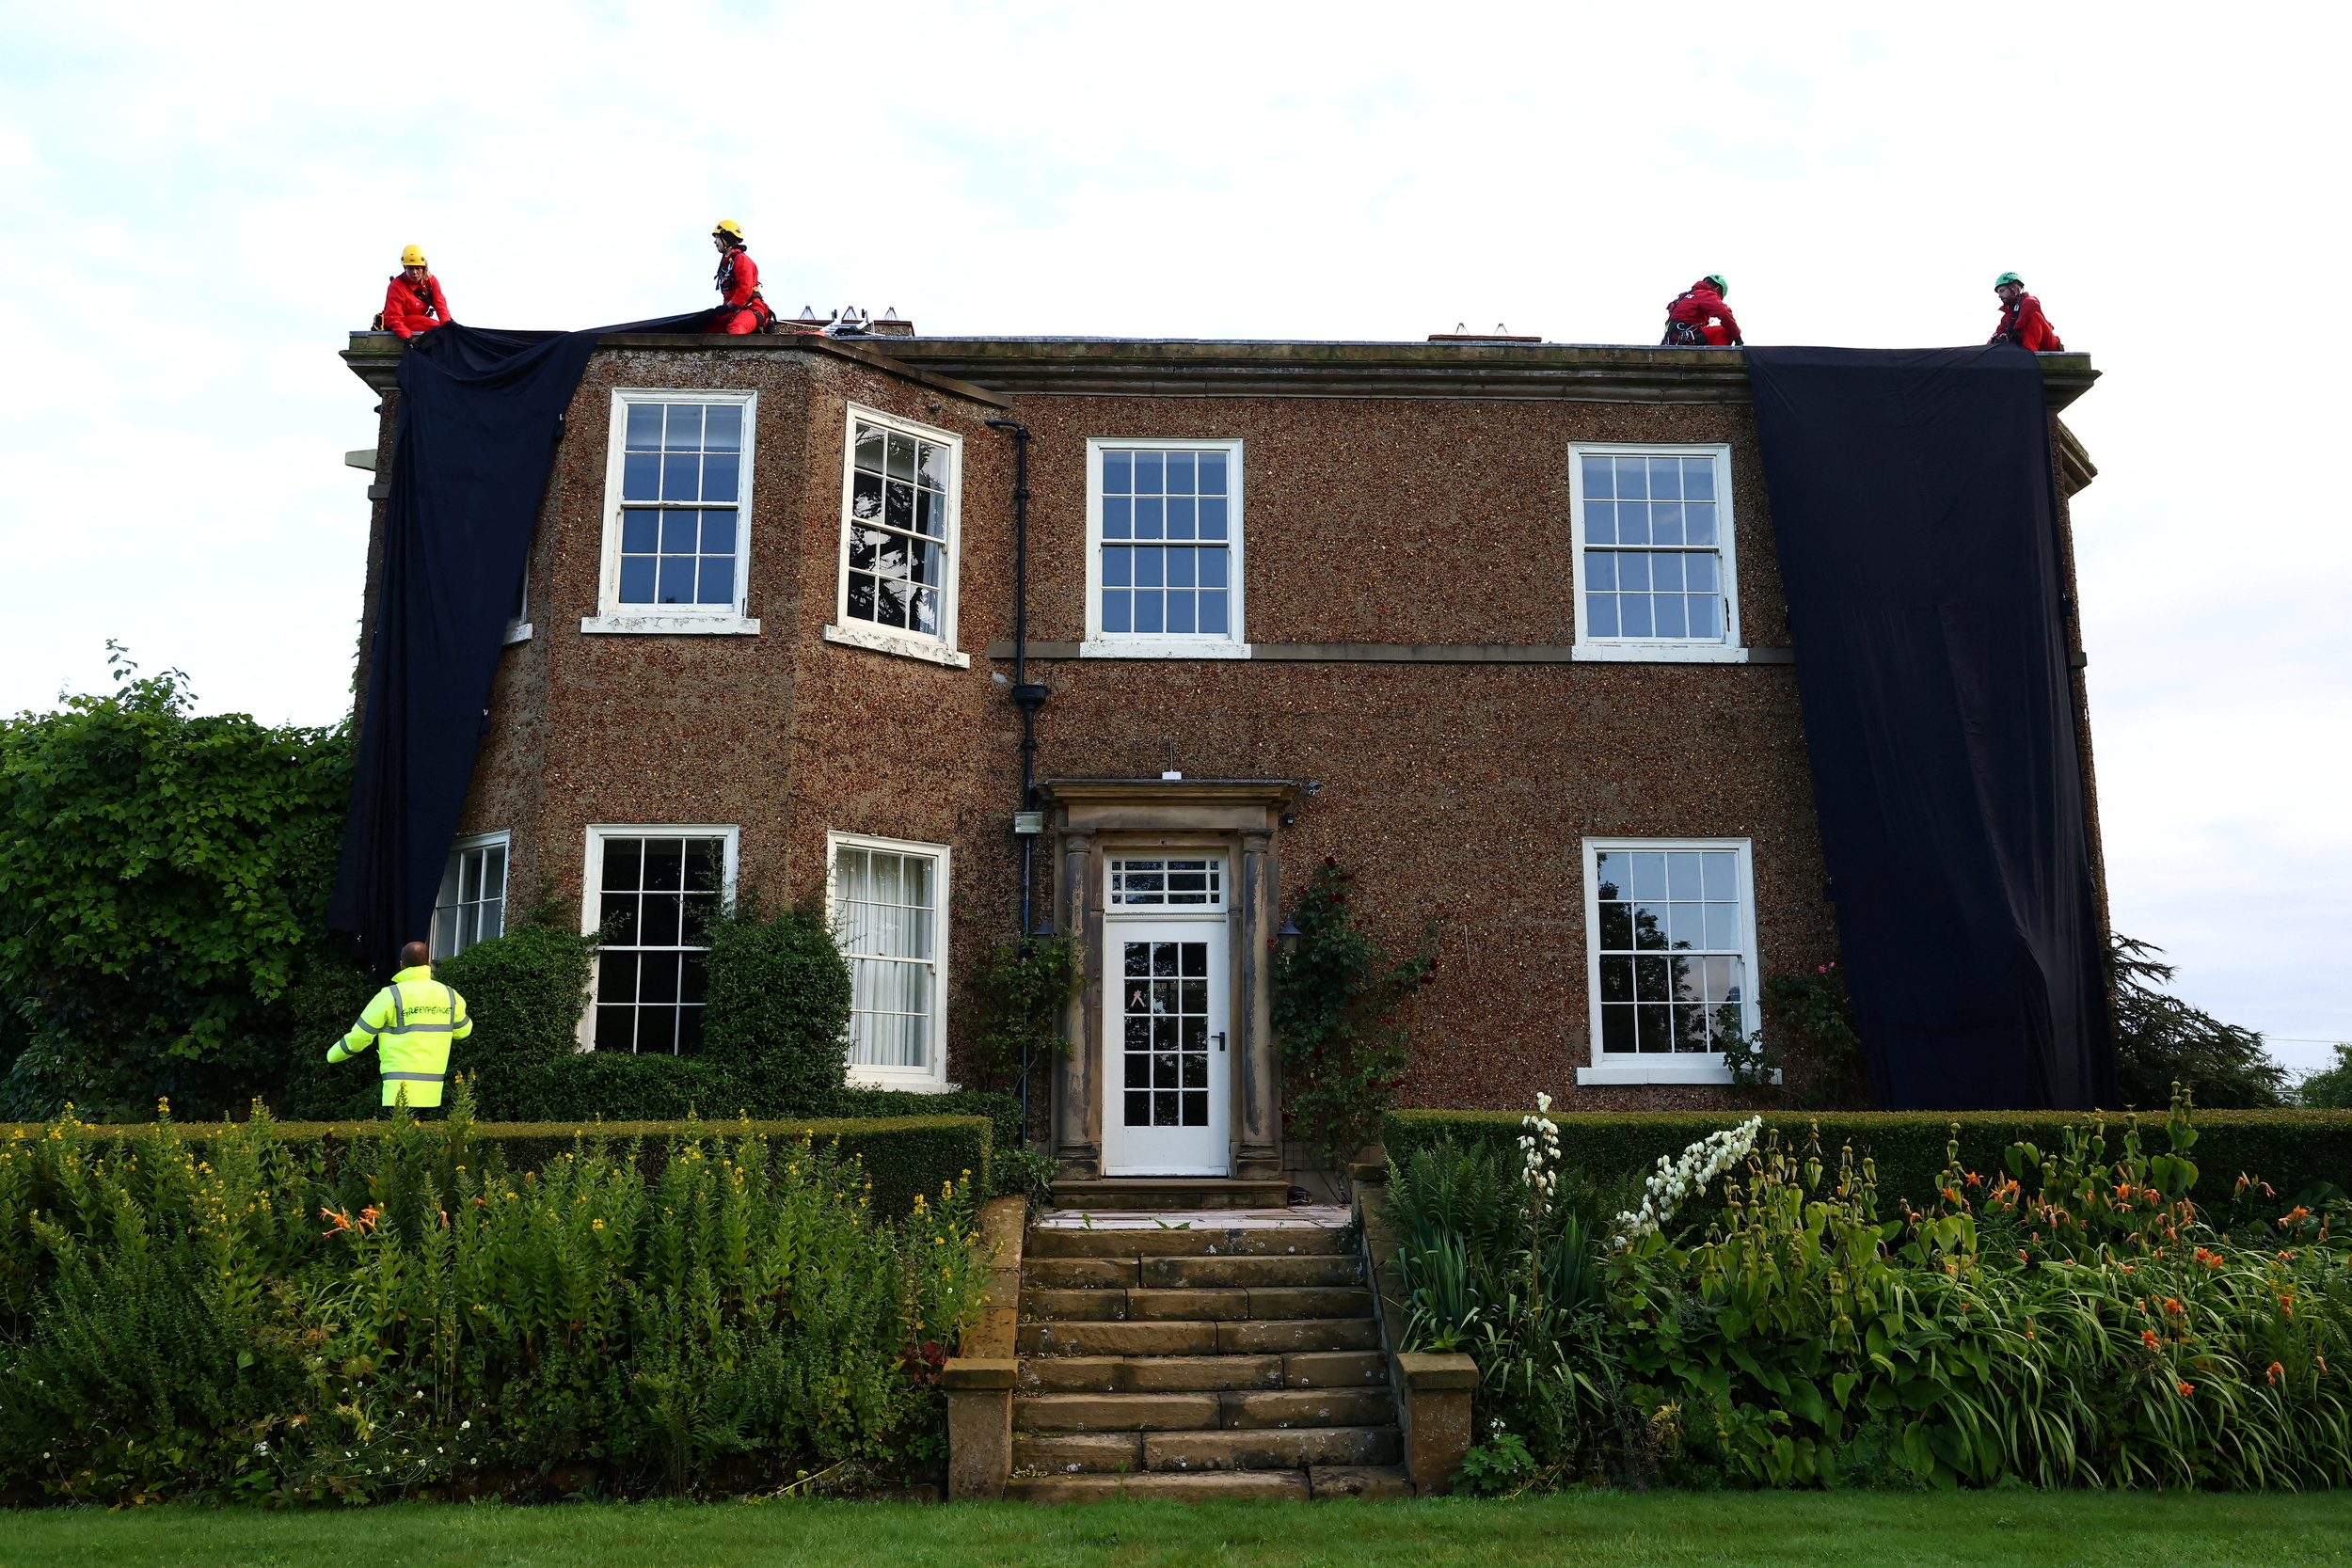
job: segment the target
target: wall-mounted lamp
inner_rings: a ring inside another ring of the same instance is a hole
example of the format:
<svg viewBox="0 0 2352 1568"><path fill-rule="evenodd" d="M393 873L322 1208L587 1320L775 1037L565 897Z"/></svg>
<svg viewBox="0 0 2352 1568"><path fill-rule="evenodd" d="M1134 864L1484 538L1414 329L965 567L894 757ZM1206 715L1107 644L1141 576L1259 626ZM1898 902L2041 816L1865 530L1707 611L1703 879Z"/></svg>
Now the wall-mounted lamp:
<svg viewBox="0 0 2352 1568"><path fill-rule="evenodd" d="M1041 915L1030 935L1033 940L1050 940L1057 937L1057 933L1049 915Z"/></svg>
<svg viewBox="0 0 2352 1568"><path fill-rule="evenodd" d="M1285 956L1295 955L1303 934L1291 918L1287 916L1277 933L1277 940L1281 953Z"/></svg>
<svg viewBox="0 0 2352 1568"><path fill-rule="evenodd" d="M1018 835L1036 835L1043 833L1045 814L1041 811L1024 811L1013 814L1013 831Z"/></svg>

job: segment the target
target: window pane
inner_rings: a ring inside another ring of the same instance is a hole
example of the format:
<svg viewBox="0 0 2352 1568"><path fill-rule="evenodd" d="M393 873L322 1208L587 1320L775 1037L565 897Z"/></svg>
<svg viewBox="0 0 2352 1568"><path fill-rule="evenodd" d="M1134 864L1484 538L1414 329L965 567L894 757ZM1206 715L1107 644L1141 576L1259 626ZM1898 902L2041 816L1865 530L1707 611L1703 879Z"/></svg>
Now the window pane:
<svg viewBox="0 0 2352 1568"><path fill-rule="evenodd" d="M623 499L628 500L653 500L659 499L660 455L654 452L630 452L624 457Z"/></svg>
<svg viewBox="0 0 2352 1568"><path fill-rule="evenodd" d="M1164 493L1164 455L1155 451L1134 452L1135 490L1137 495L1158 495Z"/></svg>
<svg viewBox="0 0 2352 1568"><path fill-rule="evenodd" d="M1204 548L1194 553L1198 563L1200 584L1205 588L1224 588L1230 586L1228 579L1229 552L1222 548Z"/></svg>
<svg viewBox="0 0 2352 1568"><path fill-rule="evenodd" d="M1708 457L1686 457L1681 459L1683 494L1687 500L1712 500L1715 495L1714 481L1714 460Z"/></svg>
<svg viewBox="0 0 2352 1568"><path fill-rule="evenodd" d="M626 451L657 451L660 445L663 406L659 404L630 404L627 406Z"/></svg>
<svg viewBox="0 0 2352 1568"><path fill-rule="evenodd" d="M1198 454L1198 493L1204 497L1223 497L1228 495L1228 453L1221 451L1204 451ZM1220 505L1218 515L1222 517L1222 509Z"/></svg>
<svg viewBox="0 0 2352 1568"><path fill-rule="evenodd" d="M1133 462L1131 453L1124 451L1108 451L1104 454L1104 490L1106 495L1132 495L1133 485Z"/></svg>
<svg viewBox="0 0 2352 1568"><path fill-rule="evenodd" d="M704 459L702 494L699 499L707 500L733 501L739 499L738 490L739 457L732 453L709 455Z"/></svg>
<svg viewBox="0 0 2352 1568"><path fill-rule="evenodd" d="M1133 520L1133 502L1129 497L1105 497L1104 503L1103 530L1105 539L1124 539L1132 537Z"/></svg>
<svg viewBox="0 0 2352 1568"><path fill-rule="evenodd" d="M1195 493L1195 455L1188 452L1169 452L1165 455L1165 483L1167 493L1172 496L1188 496Z"/></svg>
<svg viewBox="0 0 2352 1568"><path fill-rule="evenodd" d="M1615 498L1619 499L1646 499L1648 496L1646 470L1644 459L1637 457L1625 457L1610 460L1614 463Z"/></svg>
<svg viewBox="0 0 2352 1568"><path fill-rule="evenodd" d="M1222 498L1205 497L1199 501L1199 537L1204 540L1222 541L1228 539L1228 501Z"/></svg>
<svg viewBox="0 0 2352 1568"><path fill-rule="evenodd" d="M886 432L886 449L885 470L891 478L912 480L914 470L914 439L911 436L896 431Z"/></svg>
<svg viewBox="0 0 2352 1568"><path fill-rule="evenodd" d="M1588 502L1585 508L1586 542L1593 544L1611 544L1616 541L1616 522L1613 502Z"/></svg>
<svg viewBox="0 0 2352 1568"><path fill-rule="evenodd" d="M1615 495L1613 484L1612 459L1606 456L1586 455L1581 459L1583 493L1588 500L1613 499Z"/></svg>
<svg viewBox="0 0 2352 1568"><path fill-rule="evenodd" d="M883 467L883 451L885 434L881 428L861 422L855 428L854 466L858 470L879 474Z"/></svg>
<svg viewBox="0 0 2352 1568"><path fill-rule="evenodd" d="M705 447L708 451L738 452L741 447L742 405L731 404L706 405Z"/></svg>
<svg viewBox="0 0 2352 1568"><path fill-rule="evenodd" d="M705 408L698 404L669 404L667 410L667 421L663 445L670 451L695 451L701 449Z"/></svg>

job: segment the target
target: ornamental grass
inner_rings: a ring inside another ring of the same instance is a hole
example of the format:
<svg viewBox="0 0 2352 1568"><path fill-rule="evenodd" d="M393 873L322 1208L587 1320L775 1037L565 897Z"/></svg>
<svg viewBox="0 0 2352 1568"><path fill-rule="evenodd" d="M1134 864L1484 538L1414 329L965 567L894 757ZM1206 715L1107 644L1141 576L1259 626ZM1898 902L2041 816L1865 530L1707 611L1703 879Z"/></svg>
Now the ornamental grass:
<svg viewBox="0 0 2352 1568"><path fill-rule="evenodd" d="M1406 1220L1400 1263L1422 1345L1467 1350L1480 1362L1480 1435L1465 1479L1494 1493L1600 1481L1642 1484L2325 1488L2352 1482L2352 1283L2341 1201L2328 1213L2272 1200L2265 1218L2223 1227L2198 1206L2193 1111L2184 1095L2152 1136L2132 1117L2116 1137L2096 1122L2067 1130L2058 1149L2012 1145L1999 1172L1963 1170L1955 1145L1932 1202L1883 1213L1873 1168L1848 1147L1832 1164L1815 1136L1791 1148L1773 1132L1728 1175L1721 1215L1700 1231L1607 1220L1597 1188L1534 1170L1549 1142L1532 1117L1527 1170L1511 1174L1493 1157L1443 1148L1414 1155L1398 1173L1396 1210ZM1451 1192L1501 1192L1507 1225L1427 1227ZM2221 1209L2265 1215L2262 1183L2239 1175ZM1559 1252L1573 1235L1580 1267L1563 1268Z"/></svg>
<svg viewBox="0 0 2352 1568"><path fill-rule="evenodd" d="M496 1148L469 1142L463 1099L444 1124L409 1121L336 1150L278 1138L267 1116L197 1142L165 1121L151 1139L102 1140L70 1118L0 1145L0 1495L11 1501L365 1501L393 1497L707 1495L778 1488L817 1474L895 1475L944 1453L937 1367L979 1303L969 1184L954 1183L901 1219L877 1218L863 1168L811 1142L722 1131L674 1138L657 1162L632 1142L587 1138L533 1169L507 1169Z"/></svg>

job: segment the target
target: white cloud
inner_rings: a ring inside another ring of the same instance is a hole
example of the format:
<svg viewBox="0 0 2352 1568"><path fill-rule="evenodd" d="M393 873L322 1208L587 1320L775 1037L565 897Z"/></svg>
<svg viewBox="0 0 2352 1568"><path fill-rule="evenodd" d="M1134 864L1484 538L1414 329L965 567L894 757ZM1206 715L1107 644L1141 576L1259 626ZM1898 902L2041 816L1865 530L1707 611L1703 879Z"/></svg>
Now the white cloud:
<svg viewBox="0 0 2352 1568"><path fill-rule="evenodd" d="M743 220L780 305L896 307L930 331L1385 338L1500 321L1561 341L1654 341L1661 302L1700 272L1722 270L1756 340L1893 345L1979 341L1991 326L1990 277L2017 267L2106 376L2069 417L2103 470L2075 508L2106 841L2119 926L2172 948L2190 994L2231 1018L2292 1035L2352 1034L2352 1007L2328 978L2351 926L2352 844L2334 801L2345 760L2344 388L2326 350L2341 238L2336 112L2297 64L2340 56L2347 24L2335 8L1716 8L1275 4L788 6L119 4L100 9L0 3L0 526L13 567L0 636L0 708L47 704L60 680L100 686L104 638L192 671L209 705L319 722L342 709L364 537L363 478L339 461L372 437L371 399L333 354L373 309L401 244L426 245L463 320L536 327L637 319L706 302L713 217Z"/></svg>

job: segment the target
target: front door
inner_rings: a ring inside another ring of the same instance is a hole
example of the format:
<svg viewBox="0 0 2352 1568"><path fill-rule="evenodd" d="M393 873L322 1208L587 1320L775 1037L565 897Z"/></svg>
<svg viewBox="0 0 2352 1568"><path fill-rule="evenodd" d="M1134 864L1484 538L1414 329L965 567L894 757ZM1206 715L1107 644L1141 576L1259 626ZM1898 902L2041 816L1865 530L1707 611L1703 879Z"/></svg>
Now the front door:
<svg viewBox="0 0 2352 1568"><path fill-rule="evenodd" d="M1231 1022L1227 928L1220 915L1163 920L1111 919L1105 922L1106 1053L1104 1174L1224 1177L1230 1173Z"/></svg>

